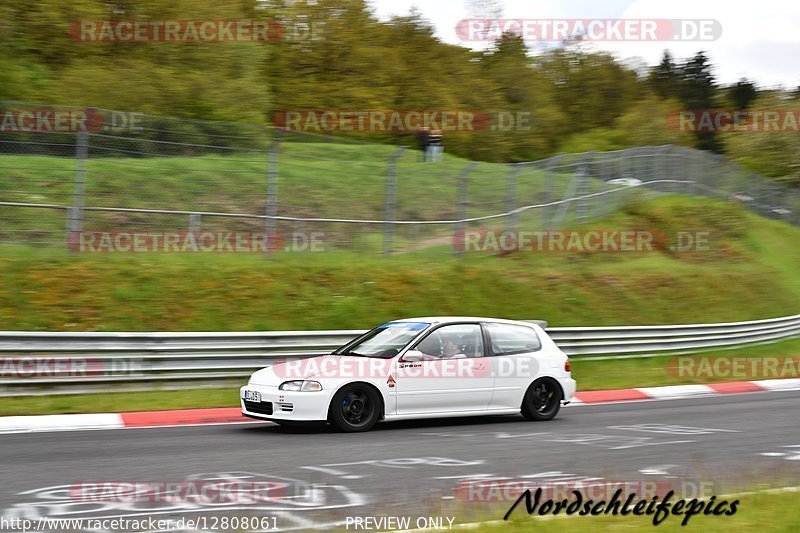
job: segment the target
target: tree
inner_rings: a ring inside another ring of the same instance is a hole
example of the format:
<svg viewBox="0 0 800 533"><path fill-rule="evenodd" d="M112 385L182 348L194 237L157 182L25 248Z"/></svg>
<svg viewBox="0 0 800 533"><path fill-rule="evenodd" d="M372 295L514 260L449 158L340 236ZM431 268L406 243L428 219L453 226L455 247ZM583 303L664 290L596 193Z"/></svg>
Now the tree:
<svg viewBox="0 0 800 533"><path fill-rule="evenodd" d="M681 65L680 72L680 93L681 99L686 108L692 110L710 110L714 107L717 91L714 77L712 73L713 68L706 57L705 53L701 51ZM697 148L722 153L724 146L714 130L710 131L696 131Z"/></svg>
<svg viewBox="0 0 800 533"><path fill-rule="evenodd" d="M742 110L747 109L752 101L759 95L755 84L744 78L742 78L733 86L728 89L729 95L736 108Z"/></svg>
<svg viewBox="0 0 800 533"><path fill-rule="evenodd" d="M585 52L573 47L562 47L534 58L534 64L538 72L554 86L557 101L562 113L569 119L567 134L582 131L597 127L612 127L616 118L620 116L641 96L642 88L635 72L623 66L610 54L598 52Z"/></svg>
<svg viewBox="0 0 800 533"><path fill-rule="evenodd" d="M800 163L796 155L800 152L800 136L797 121L788 120L797 115L797 103L790 98L788 94L776 90L762 93L750 106L755 109L778 111L782 118L779 122L782 131L764 131L763 127L754 131L729 132L725 134L726 144L731 158L757 172L800 188Z"/></svg>
<svg viewBox="0 0 800 533"><path fill-rule="evenodd" d="M39 101L60 105L82 105L194 118L263 123L270 94L263 74L269 62L269 45L259 42L196 43L94 42L82 40L75 30L81 20L240 20L253 18L257 1L249 0L221 5L213 0L143 0L139 2L121 0L111 3L100 0L44 0L31 3L18 2L4 8L0 31L4 52L0 59L0 94L10 99ZM23 84L18 81L34 78L37 83Z"/></svg>
<svg viewBox="0 0 800 533"><path fill-rule="evenodd" d="M663 99L676 98L680 96L678 86L679 88L680 77L677 66L675 64L669 50L665 50L663 54L661 62L656 66L652 68L648 76L648 84L653 92Z"/></svg>
<svg viewBox="0 0 800 533"><path fill-rule="evenodd" d="M558 103L554 85L533 66L523 39L520 35L506 34L496 41L490 50L479 55L480 75L486 82L496 101L494 110L483 106L485 110L503 114L516 120L524 117L526 124L517 123L507 131L498 132L493 135L488 132L481 135L478 144L485 144L484 150L492 152L492 160L519 161L543 158L555 151L567 123ZM481 141L493 141L496 147Z"/></svg>

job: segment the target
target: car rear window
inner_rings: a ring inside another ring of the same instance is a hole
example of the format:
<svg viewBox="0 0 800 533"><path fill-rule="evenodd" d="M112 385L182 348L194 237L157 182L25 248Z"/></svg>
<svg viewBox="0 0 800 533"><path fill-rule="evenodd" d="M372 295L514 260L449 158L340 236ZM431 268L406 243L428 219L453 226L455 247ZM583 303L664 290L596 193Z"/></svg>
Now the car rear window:
<svg viewBox="0 0 800 533"><path fill-rule="evenodd" d="M484 325L489 335L492 354L497 356L533 352L541 349L541 342L535 331L531 328L524 326L490 323Z"/></svg>

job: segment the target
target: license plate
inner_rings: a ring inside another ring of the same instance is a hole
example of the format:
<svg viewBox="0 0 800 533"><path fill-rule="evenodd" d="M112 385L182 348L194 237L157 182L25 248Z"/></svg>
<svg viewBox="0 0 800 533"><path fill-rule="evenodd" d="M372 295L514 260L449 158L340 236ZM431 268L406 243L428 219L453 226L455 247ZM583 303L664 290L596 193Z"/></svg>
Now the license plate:
<svg viewBox="0 0 800 533"><path fill-rule="evenodd" d="M257 402L261 402L261 393L257 391L245 391L244 394L244 400L249 401Z"/></svg>

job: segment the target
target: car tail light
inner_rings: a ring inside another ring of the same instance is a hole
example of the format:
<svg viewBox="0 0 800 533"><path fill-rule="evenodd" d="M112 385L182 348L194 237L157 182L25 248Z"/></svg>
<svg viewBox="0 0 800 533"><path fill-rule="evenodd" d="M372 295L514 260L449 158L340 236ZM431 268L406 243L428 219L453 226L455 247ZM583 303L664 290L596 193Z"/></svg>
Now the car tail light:
<svg viewBox="0 0 800 533"><path fill-rule="evenodd" d="M569 359L567 359L565 363L564 368L566 372L571 372L571 368Z"/></svg>

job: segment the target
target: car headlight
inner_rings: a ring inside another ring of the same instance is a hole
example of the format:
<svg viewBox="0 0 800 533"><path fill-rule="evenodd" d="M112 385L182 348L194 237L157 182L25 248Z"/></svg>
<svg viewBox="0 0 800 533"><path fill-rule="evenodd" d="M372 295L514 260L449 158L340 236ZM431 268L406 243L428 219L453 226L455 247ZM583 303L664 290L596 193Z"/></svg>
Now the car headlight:
<svg viewBox="0 0 800 533"><path fill-rule="evenodd" d="M290 391L299 391L306 392L317 391L321 391L322 387L320 383L315 381L307 381L298 380L294 381L288 381L283 383L279 386L279 390Z"/></svg>

